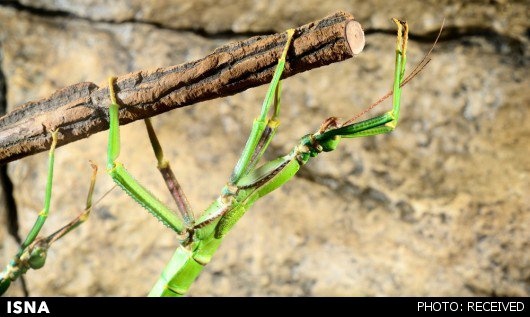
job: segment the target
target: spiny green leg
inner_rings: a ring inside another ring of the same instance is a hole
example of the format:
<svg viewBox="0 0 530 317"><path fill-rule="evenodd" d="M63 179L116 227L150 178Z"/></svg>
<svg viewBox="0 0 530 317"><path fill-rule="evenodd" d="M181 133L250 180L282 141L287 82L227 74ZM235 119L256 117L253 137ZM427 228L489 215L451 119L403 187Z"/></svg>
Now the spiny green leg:
<svg viewBox="0 0 530 317"><path fill-rule="evenodd" d="M275 70L274 74L263 103L260 116L254 120L252 130L241 155L230 177L229 184L234 185L244 175L254 168L261 158L279 125L280 93L281 95L281 76L285 67L287 53L294 34L294 28L287 30L287 40ZM271 105L274 105L274 112L271 118L267 118Z"/></svg>
<svg viewBox="0 0 530 317"><path fill-rule="evenodd" d="M182 216L187 227L192 227L194 223L194 217L193 212L186 196L175 176L168 161L164 157L163 151L155 132L150 119L148 118L144 120L152 147L158 162L157 166L166 184L166 185L177 205L178 209Z"/></svg>
<svg viewBox="0 0 530 317"><path fill-rule="evenodd" d="M393 88L393 98L392 100L393 106L392 110L382 115L356 123L329 130L325 132L313 135L317 141L324 141L329 140L336 136L340 136L346 138L354 138L375 135L389 132L395 129L399 118L400 109L401 85L404 78L406 59L406 53L408 37L408 27L407 23L393 18L398 28L398 34L396 46L396 57Z"/></svg>
<svg viewBox="0 0 530 317"><path fill-rule="evenodd" d="M109 91L111 102L109 109L109 138L108 147L107 170L110 175L117 184L136 201L164 224L179 234L183 233L185 229L183 222L179 218L176 213L171 210L167 207L144 187L135 180L126 170L121 163L116 161L119 155L120 149L119 116L119 106L117 102L114 87L115 78L111 77L109 80Z"/></svg>

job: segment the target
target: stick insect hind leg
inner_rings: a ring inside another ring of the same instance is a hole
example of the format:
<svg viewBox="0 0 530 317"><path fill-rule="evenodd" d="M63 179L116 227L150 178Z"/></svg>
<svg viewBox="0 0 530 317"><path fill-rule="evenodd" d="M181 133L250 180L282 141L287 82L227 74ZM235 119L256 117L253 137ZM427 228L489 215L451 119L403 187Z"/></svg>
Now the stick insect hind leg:
<svg viewBox="0 0 530 317"><path fill-rule="evenodd" d="M35 223L20 247L18 252L6 267L0 274L0 295L6 292L11 283L24 274L30 269L39 269L44 266L47 256L48 250L54 242L58 240L87 220L92 209L92 198L96 180L97 166L91 162L91 165L93 170L84 211L69 223L46 238L37 237L45 222L49 213L52 192L53 172L58 131L56 130L52 132L52 142L49 153L48 172L45 192L44 207L40 212Z"/></svg>

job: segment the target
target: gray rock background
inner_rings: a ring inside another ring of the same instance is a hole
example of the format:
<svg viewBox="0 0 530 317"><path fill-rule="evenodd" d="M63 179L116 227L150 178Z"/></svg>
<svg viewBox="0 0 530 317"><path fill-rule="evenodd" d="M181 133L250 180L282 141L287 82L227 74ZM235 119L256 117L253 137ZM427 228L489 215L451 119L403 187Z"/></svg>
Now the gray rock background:
<svg viewBox="0 0 530 317"><path fill-rule="evenodd" d="M530 295L530 172L529 22L529 11L526 1L394 1L312 1L296 2L262 1L124 1L84 0L70 1L0 1L0 69L5 79L8 110L28 101L45 97L60 87L83 81L104 82L108 76L146 68L167 66L202 57L220 45L258 34L277 32L318 19L338 9L352 12L365 29L368 43L358 58L294 76L284 81L282 125L267 157L271 159L287 152L303 134L314 131L327 116L352 117L390 89L392 80L395 34L390 16L409 20L411 31L409 70L429 48L444 16L446 20L446 34L435 50L431 64L403 92L401 123L391 135L343 141L338 151L315 158L293 181L261 200L239 222L188 294L195 296L419 296ZM45 268L26 274L31 296L141 296L147 293L176 247L176 237L117 188L96 205L88 222L52 247ZM218 195L241 151L252 122L258 112L267 87L258 87L232 97L206 102L158 116L153 120L166 154L196 211L202 210ZM102 133L58 149L51 214L43 230L47 235L69 221L83 208L90 175L89 159L101 166L95 196L96 200L114 184L104 172L107 133ZM27 233L42 205L46 175L47 153L43 153L8 164L8 175L13 183L21 236ZM132 174L168 204L172 202L157 171L142 121L124 126L121 159ZM16 244L5 225L7 193L0 193L0 263L6 263L16 251ZM7 295L22 295L20 283L14 284ZM381 112L391 107L388 102L373 111Z"/></svg>

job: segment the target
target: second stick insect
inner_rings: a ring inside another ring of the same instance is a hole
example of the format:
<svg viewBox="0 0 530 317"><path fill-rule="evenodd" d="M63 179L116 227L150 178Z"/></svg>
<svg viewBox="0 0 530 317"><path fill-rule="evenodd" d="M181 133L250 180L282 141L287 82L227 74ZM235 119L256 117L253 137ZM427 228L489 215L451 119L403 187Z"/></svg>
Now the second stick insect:
<svg viewBox="0 0 530 317"><path fill-rule="evenodd" d="M398 28L392 100L392 109L384 114L354 124L351 120L339 125L337 117L328 118L315 133L303 136L287 155L257 166L279 126L281 79L295 30L287 30L285 37L286 41L264 101L260 114L254 121L250 135L239 159L232 172L227 184L223 187L219 196L197 219L168 163L164 158L163 152L149 119L145 120L148 134L158 163L158 167L177 205L179 213L175 212L165 205L134 179L118 161L120 148L119 113L120 106L116 100L115 79L109 79L109 88L111 103L109 110L110 121L107 170L116 183L135 200L168 227L180 236L180 243L174 254L149 294L151 296L183 296L203 269L209 262L225 236L255 201L283 185L295 175L301 166L320 153L334 150L338 145L341 138L353 138L369 136L390 132L397 126L400 110L401 87L404 83L408 27L406 22L393 19Z"/></svg>

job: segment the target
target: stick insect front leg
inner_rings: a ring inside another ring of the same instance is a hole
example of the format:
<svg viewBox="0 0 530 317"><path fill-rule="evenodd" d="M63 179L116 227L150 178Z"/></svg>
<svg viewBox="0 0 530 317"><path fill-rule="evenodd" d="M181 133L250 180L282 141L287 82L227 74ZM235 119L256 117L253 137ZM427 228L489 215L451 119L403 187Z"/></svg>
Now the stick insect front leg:
<svg viewBox="0 0 530 317"><path fill-rule="evenodd" d="M0 273L0 295L4 293L9 287L11 283L30 269L39 269L44 266L46 259L48 250L54 242L58 240L87 220L92 209L92 198L95 185L97 170L97 166L91 162L93 171L84 211L77 217L69 223L46 238L37 237L48 217L52 192L53 173L55 154L55 149L57 142L57 138L58 130L52 132L52 142L49 153L48 171L45 195L44 208L40 211L35 223L27 236L21 245L18 252L6 267L4 271Z"/></svg>

